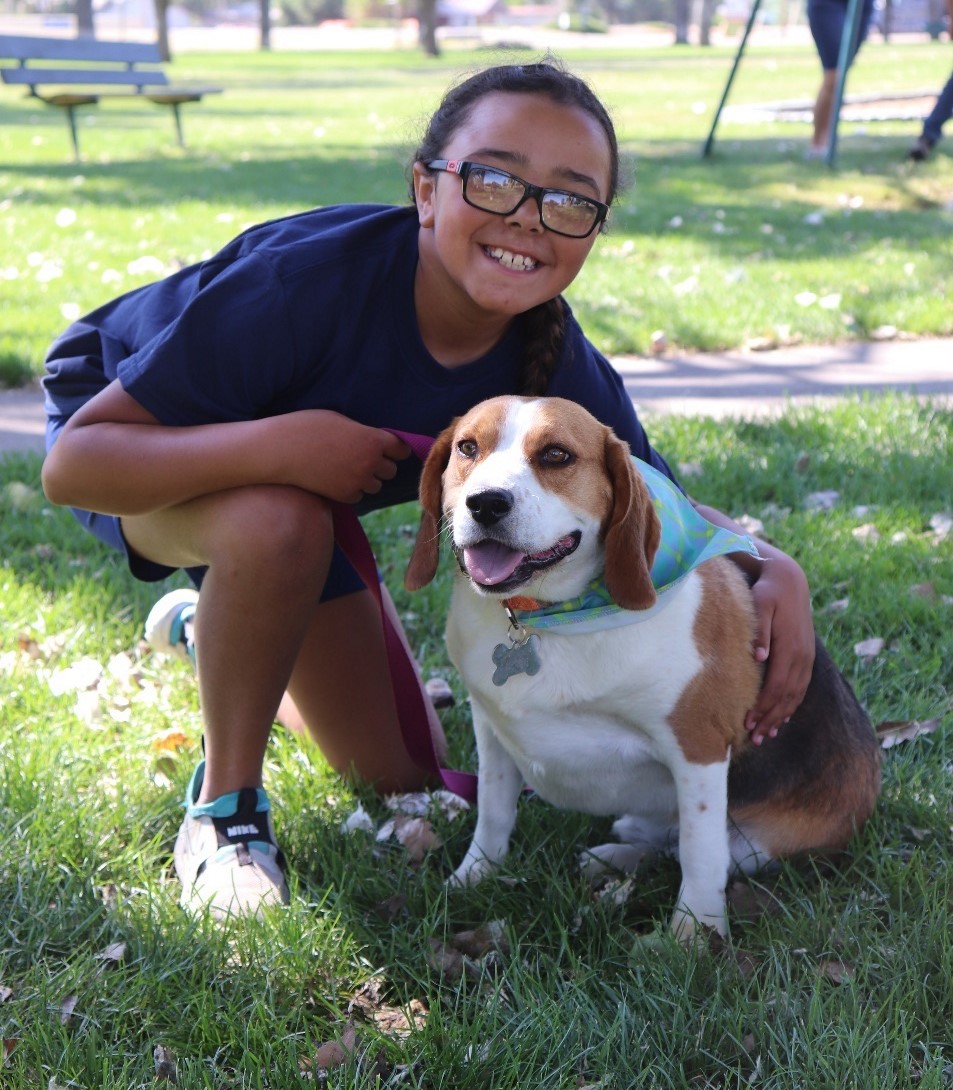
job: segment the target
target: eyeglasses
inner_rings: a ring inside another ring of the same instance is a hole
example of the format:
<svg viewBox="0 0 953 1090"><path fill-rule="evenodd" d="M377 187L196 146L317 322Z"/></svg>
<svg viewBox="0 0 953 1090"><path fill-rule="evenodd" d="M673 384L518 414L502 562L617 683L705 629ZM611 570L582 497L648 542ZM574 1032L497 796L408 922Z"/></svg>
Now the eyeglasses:
<svg viewBox="0 0 953 1090"><path fill-rule="evenodd" d="M557 234L575 238L585 238L606 219L610 206L591 198L569 191L534 185L504 170L469 161L451 160L430 160L423 163L427 168L458 174L462 180L462 194L465 202L480 210L503 216L512 214L527 200L532 199L536 201L543 226Z"/></svg>

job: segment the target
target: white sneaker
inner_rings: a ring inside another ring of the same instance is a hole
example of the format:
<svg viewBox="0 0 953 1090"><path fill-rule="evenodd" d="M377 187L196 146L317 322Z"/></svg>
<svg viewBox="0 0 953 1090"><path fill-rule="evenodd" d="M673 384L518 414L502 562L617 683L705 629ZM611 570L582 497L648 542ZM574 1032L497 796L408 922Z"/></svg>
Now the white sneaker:
<svg viewBox="0 0 953 1090"><path fill-rule="evenodd" d="M284 858L276 843L270 816L270 803L263 789L245 788L201 805L196 805L204 774L203 760L193 775L186 792L186 814L177 837L174 850L174 866L183 887L181 907L198 914L207 911L216 918L257 915L266 906L288 903L289 897L284 871Z"/></svg>
<svg viewBox="0 0 953 1090"><path fill-rule="evenodd" d="M192 623L199 596L198 592L190 588L184 588L167 593L154 604L145 623L144 638L156 652L174 656L195 663L195 655L192 634Z"/></svg>

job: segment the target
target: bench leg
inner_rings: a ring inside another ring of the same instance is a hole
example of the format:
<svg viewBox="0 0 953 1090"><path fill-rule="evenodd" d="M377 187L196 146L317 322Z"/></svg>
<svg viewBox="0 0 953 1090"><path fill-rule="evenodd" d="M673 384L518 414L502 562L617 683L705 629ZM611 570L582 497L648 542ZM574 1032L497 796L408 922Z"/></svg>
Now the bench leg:
<svg viewBox="0 0 953 1090"><path fill-rule="evenodd" d="M77 128L75 112L75 107L68 104L65 108L70 131L75 161L79 162L80 158L80 154Z"/></svg>
<svg viewBox="0 0 953 1090"><path fill-rule="evenodd" d="M177 102L170 105L173 112L178 144L179 147L184 147L184 139L180 113L180 106Z"/></svg>

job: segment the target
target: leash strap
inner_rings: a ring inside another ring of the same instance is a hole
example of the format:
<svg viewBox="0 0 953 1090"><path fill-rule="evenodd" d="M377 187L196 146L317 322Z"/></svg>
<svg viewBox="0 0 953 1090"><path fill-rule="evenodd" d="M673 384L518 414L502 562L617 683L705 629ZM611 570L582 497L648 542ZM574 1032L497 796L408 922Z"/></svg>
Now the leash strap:
<svg viewBox="0 0 953 1090"><path fill-rule="evenodd" d="M477 777L473 774L443 768L438 760L431 732L425 699L415 666L411 660L397 631L384 608L377 565L370 544L357 516L349 505L335 502L332 506L335 539L376 600L380 610L388 662L403 741L408 752L416 765L439 778L447 790L475 803ZM429 437L384 428L405 442L422 462L435 441Z"/></svg>

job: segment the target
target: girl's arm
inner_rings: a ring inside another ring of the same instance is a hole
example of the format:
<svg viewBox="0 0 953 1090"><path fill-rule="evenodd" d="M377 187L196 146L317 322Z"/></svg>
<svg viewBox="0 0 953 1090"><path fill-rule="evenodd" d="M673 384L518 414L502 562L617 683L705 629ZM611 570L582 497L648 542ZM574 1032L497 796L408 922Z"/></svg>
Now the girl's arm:
<svg viewBox="0 0 953 1090"><path fill-rule="evenodd" d="M292 485L341 502L356 503L363 495L376 493L396 472L396 461L409 455L409 447L390 433L365 426L328 410L306 410L258 420L176 427L162 425L115 381L73 415L48 454L42 470L43 487L51 502L119 516L147 513L232 487L272 484Z"/></svg>
<svg viewBox="0 0 953 1090"><path fill-rule="evenodd" d="M746 725L756 744L776 735L780 726L792 715L804 698L812 673L815 651L815 641L808 581L800 566L787 554L765 542L757 540L761 560L744 553L731 556L751 580L756 612L757 633L753 653L758 661L767 663L765 678L757 701L746 717ZM716 509L695 503L697 511L710 522L743 534L743 528Z"/></svg>

